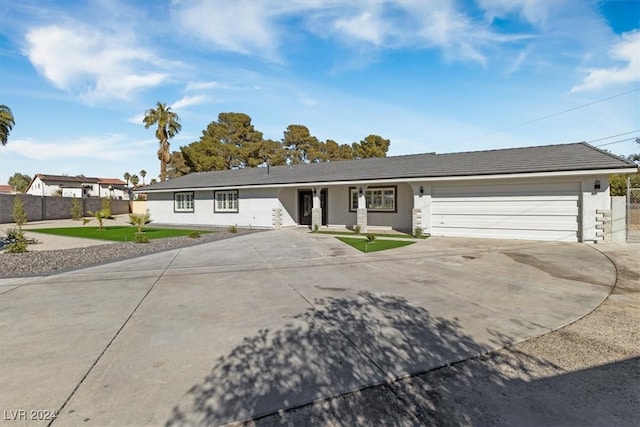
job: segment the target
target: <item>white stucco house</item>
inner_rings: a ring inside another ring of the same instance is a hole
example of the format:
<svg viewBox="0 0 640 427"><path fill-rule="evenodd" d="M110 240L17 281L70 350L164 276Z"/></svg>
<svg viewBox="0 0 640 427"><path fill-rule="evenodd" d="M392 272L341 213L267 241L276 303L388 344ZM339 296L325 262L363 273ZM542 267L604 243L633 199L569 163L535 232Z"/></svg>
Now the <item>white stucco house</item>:
<svg viewBox="0 0 640 427"><path fill-rule="evenodd" d="M609 174L637 172L637 165L584 143L444 154L421 154L369 159L197 173L145 187L147 206L152 217L158 223L277 228L293 226L346 227L360 226L362 230L393 229L411 232L418 228L431 235L566 241L597 241L601 235L597 226L604 211L610 209Z"/></svg>
<svg viewBox="0 0 640 427"><path fill-rule="evenodd" d="M116 178L72 177L73 176L36 174L25 193L38 196L56 196L81 198L92 197L105 197L115 199L129 200L129 192L124 181Z"/></svg>

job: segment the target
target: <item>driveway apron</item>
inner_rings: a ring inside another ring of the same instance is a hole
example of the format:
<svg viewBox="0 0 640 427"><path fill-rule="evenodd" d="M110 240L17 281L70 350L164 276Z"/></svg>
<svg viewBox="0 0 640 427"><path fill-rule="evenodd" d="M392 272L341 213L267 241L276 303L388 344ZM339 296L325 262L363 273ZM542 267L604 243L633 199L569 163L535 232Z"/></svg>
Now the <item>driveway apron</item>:
<svg viewBox="0 0 640 427"><path fill-rule="evenodd" d="M5 413L3 424L13 425L7 410L48 410L58 412L56 420L27 419L29 425L215 425L251 418L447 365L558 328L592 311L609 293L617 275L609 260L588 245L520 241L432 238L392 251L364 254L327 235L314 234L298 228L253 234L45 277L0 279L0 360L0 405Z"/></svg>

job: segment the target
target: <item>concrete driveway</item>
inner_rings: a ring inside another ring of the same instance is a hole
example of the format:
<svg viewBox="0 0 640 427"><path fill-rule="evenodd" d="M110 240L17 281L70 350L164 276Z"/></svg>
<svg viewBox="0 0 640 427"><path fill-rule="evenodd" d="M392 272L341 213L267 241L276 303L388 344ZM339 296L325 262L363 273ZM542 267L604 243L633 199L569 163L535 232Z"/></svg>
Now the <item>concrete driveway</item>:
<svg viewBox="0 0 640 427"><path fill-rule="evenodd" d="M433 238L391 251L363 254L329 236L311 234L299 228L249 235L46 277L0 280L0 363L0 405L5 425L48 425L47 411L60 412L52 425L214 425L250 418L440 367L558 328L590 312L607 297L617 277L613 264L604 256L588 245L496 240ZM25 411L26 420L17 424L15 411Z"/></svg>

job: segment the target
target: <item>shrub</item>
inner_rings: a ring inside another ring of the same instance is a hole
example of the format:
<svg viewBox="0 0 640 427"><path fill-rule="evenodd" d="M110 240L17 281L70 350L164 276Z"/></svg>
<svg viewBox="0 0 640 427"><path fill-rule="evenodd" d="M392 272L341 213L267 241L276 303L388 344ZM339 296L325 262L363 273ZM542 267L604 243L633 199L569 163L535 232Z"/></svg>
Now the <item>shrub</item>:
<svg viewBox="0 0 640 427"><path fill-rule="evenodd" d="M5 252L8 253L23 253L28 252L27 247L27 241L23 239L22 240L18 240L11 243L5 246Z"/></svg>
<svg viewBox="0 0 640 427"><path fill-rule="evenodd" d="M74 197L71 201L71 213L72 219L77 220L78 220L82 219L83 215L83 211L82 206L79 199Z"/></svg>
<svg viewBox="0 0 640 427"><path fill-rule="evenodd" d="M13 208L13 213L14 221L18 227L23 227L21 226L27 223L27 215L25 211L23 202L21 196L16 195L14 199Z"/></svg>
<svg viewBox="0 0 640 427"><path fill-rule="evenodd" d="M28 243L21 228L12 228L6 231L7 239L10 243L5 246L6 253L23 253L28 252L27 247Z"/></svg>
<svg viewBox="0 0 640 427"><path fill-rule="evenodd" d="M361 230L361 226L356 224L355 226L354 224L353 230L355 234L360 234Z"/></svg>
<svg viewBox="0 0 640 427"><path fill-rule="evenodd" d="M99 230L103 230L103 224L105 219L109 219L111 220L115 219L110 215L110 212L106 212L102 210L100 210L93 212L89 212L89 214L95 218L98 223L98 226ZM83 219L83 225L85 225L92 220L90 219Z"/></svg>
<svg viewBox="0 0 640 427"><path fill-rule="evenodd" d="M103 213L105 218L111 218L112 216L111 212L112 208L112 200L109 198L103 198L101 202L102 209L101 210Z"/></svg>
<svg viewBox="0 0 640 427"><path fill-rule="evenodd" d="M318 224L314 224L313 229L314 232L318 232L319 228L319 225Z"/></svg>
<svg viewBox="0 0 640 427"><path fill-rule="evenodd" d="M149 211L144 214L129 214L129 219L128 223L136 227L138 233L142 233L144 226L153 221L150 216Z"/></svg>
<svg viewBox="0 0 640 427"><path fill-rule="evenodd" d="M142 233L136 233L134 238L134 242L137 243L149 243L149 238Z"/></svg>
<svg viewBox="0 0 640 427"><path fill-rule="evenodd" d="M189 232L188 237L191 238L195 239L196 238L200 238L201 236L201 232L196 230L194 230Z"/></svg>
<svg viewBox="0 0 640 427"><path fill-rule="evenodd" d="M365 236L367 242L374 242L376 240L376 236L374 234L370 233L366 233Z"/></svg>
<svg viewBox="0 0 640 427"><path fill-rule="evenodd" d="M237 233L238 231L237 225L231 225L233 226L229 226L227 230L230 233Z"/></svg>
<svg viewBox="0 0 640 427"><path fill-rule="evenodd" d="M414 237L417 238L421 238L423 235L423 229L420 227L416 227L414 231Z"/></svg>
<svg viewBox="0 0 640 427"><path fill-rule="evenodd" d="M25 239L24 235L24 231L20 228L12 227L5 232L8 240L23 240Z"/></svg>

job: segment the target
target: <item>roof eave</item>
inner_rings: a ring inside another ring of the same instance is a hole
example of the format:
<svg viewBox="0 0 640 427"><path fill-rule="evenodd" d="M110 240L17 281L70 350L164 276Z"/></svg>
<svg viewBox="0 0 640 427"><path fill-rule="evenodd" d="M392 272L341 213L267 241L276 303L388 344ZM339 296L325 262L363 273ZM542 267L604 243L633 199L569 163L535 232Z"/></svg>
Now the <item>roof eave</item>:
<svg viewBox="0 0 640 427"><path fill-rule="evenodd" d="M221 190L241 188L245 189L268 188L307 187L347 185L365 185L386 183L403 182L411 183L416 182L458 181L471 180L491 180L512 178L533 178L582 176L597 175L626 174L638 173L638 168L623 168L589 169L581 170L532 172L495 174L480 174L437 176L402 177L374 179L344 180L297 182L286 182L278 183L211 186L174 187L159 189L134 190L134 193L150 193L192 191Z"/></svg>

